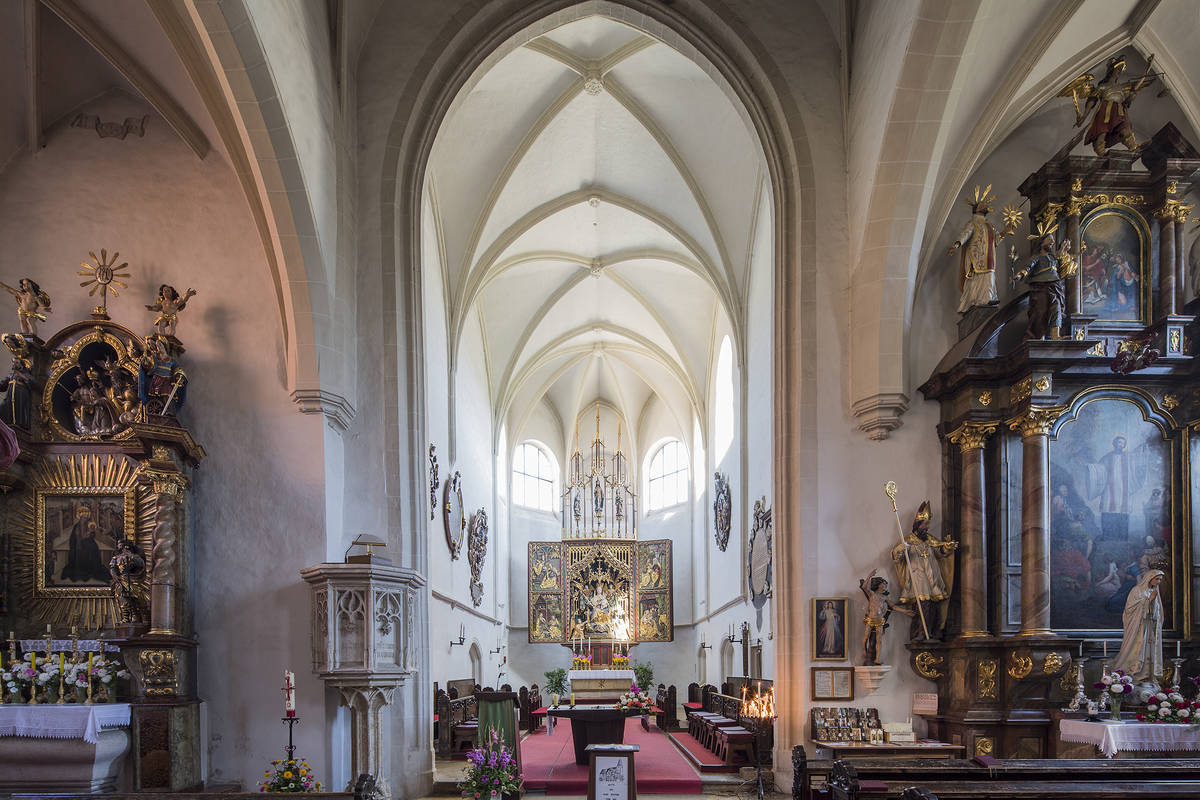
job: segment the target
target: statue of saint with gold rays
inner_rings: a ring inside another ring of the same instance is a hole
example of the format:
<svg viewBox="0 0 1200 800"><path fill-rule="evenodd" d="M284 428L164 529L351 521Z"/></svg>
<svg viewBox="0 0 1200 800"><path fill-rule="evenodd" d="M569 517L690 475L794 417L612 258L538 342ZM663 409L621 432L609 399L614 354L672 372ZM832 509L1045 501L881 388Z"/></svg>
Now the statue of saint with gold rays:
<svg viewBox="0 0 1200 800"><path fill-rule="evenodd" d="M961 248L958 284L961 294L958 312L964 313L977 306L996 305L998 300L995 278L997 242L1014 232L1022 217L1021 211L1010 205L1003 209L1004 228L998 232L987 219L996 199L990 184L981 191L977 184L973 197L969 196L963 199L972 208L972 217L947 252L952 254Z"/></svg>
<svg viewBox="0 0 1200 800"><path fill-rule="evenodd" d="M123 289L127 288L127 284L118 279L130 277L130 272L121 272L129 265L125 262L115 266L119 253L114 251L110 260L106 250L102 249L99 259L94 252L88 252L94 264L83 262L78 274L89 279L80 283L80 287L92 286L88 296L95 296L98 291L100 295L100 304L92 310L93 319L104 320L111 319L107 313L107 295L110 291L114 297L119 297L116 287Z"/></svg>

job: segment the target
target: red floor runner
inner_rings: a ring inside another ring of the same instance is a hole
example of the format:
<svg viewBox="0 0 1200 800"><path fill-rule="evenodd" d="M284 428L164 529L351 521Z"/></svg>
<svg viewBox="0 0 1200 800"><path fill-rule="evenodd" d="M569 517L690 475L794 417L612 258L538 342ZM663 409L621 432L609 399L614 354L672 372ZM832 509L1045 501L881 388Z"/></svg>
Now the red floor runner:
<svg viewBox="0 0 1200 800"><path fill-rule="evenodd" d="M526 789L543 790L550 794L568 794L587 795L588 767L575 764L570 721L562 718L557 723L553 735L546 735L544 731L534 733L523 740L521 746ZM643 731L637 718L626 720L625 744L638 744L641 749L635 755L635 768L638 792L650 794L701 794L701 779L664 733L652 725L649 732Z"/></svg>

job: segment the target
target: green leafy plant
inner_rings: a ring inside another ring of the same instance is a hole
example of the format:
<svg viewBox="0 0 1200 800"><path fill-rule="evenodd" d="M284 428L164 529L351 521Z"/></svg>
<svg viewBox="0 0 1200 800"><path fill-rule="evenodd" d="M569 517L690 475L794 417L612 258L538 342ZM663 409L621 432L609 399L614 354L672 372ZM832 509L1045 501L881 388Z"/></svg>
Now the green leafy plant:
<svg viewBox="0 0 1200 800"><path fill-rule="evenodd" d="M561 695L566 693L567 683L567 674L565 668L555 668L544 673L546 680L544 690L550 693Z"/></svg>
<svg viewBox="0 0 1200 800"><path fill-rule="evenodd" d="M649 694L653 685L654 671L652 664L644 662L634 662L632 669L635 675L636 684Z"/></svg>
<svg viewBox="0 0 1200 800"><path fill-rule="evenodd" d="M265 792L294 793L322 792L322 784L314 779L312 769L304 758L298 759L290 758L286 760L274 760L270 769L266 771L260 784L260 791Z"/></svg>

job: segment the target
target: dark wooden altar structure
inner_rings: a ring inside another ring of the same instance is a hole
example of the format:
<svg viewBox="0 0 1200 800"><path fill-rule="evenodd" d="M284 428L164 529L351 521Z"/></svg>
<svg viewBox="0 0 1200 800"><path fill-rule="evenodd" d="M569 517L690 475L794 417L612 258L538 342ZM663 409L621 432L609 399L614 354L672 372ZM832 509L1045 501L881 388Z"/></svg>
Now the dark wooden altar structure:
<svg viewBox="0 0 1200 800"><path fill-rule="evenodd" d="M186 395L187 377L179 362L185 348L173 333L155 332L145 335L110 319L103 303L88 318L72 323L43 340L34 334L6 333L1 337L14 362L0 405L0 418L15 431L21 449L18 459L0 474L0 621L20 639L34 638L49 630L60 640L74 628L81 637L115 643L133 679L118 695L132 704L131 751L125 764L127 781L133 790L193 790L201 785L200 701L196 691L196 642L192 621L193 531L189 507L192 471L207 454L176 416Z"/></svg>
<svg viewBox="0 0 1200 800"><path fill-rule="evenodd" d="M938 432L943 444L945 534L959 541L956 586L944 641L910 643L915 671L937 684L941 708L929 721L933 737L966 746L968 754L1020 758L1053 756L1056 733L1052 715L1074 694L1081 655L1090 697L1107 648L1110 660L1119 648L1124 597L1142 570L1164 568L1164 636L1168 670L1178 640L1184 657L1193 658L1200 587L1196 539L1200 532L1200 421L1200 376L1195 361L1197 299L1186 303L1184 224L1191 209L1183 200L1196 184L1200 153L1168 124L1136 154L1113 150L1105 157L1059 155L1028 177L1019 189L1030 201L1031 219L1081 255L1078 271L1066 281L1066 316L1061 340L1027 340L1028 293L997 309L974 309L960 325L961 340L947 353L920 391L942 407ZM1158 359L1125 374L1114 370L1114 358L1146 355L1152 347Z"/></svg>

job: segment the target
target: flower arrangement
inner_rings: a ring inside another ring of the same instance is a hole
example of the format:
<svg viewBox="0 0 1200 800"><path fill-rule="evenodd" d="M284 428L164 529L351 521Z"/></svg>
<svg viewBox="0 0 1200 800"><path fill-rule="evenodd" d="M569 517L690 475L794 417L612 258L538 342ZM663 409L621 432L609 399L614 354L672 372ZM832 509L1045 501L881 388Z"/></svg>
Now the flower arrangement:
<svg viewBox="0 0 1200 800"><path fill-rule="evenodd" d="M572 665L572 669L590 669L592 662L592 658L590 654L581 653L573 654Z"/></svg>
<svg viewBox="0 0 1200 800"><path fill-rule="evenodd" d="M1112 718L1119 721L1121 705L1125 696L1133 692L1133 680L1132 676L1125 674L1123 670L1118 669L1106 675L1102 676L1100 681L1094 684L1094 688L1100 689L1106 693L1112 708Z"/></svg>
<svg viewBox="0 0 1200 800"><path fill-rule="evenodd" d="M629 657L624 655L614 655L612 658L612 663L614 667L625 667L627 668L630 662Z"/></svg>
<svg viewBox="0 0 1200 800"><path fill-rule="evenodd" d="M23 702L28 698L30 691L37 691L40 700L45 697L47 702L56 702L61 685L66 702L85 701L88 682L88 663L83 661L74 662L52 657L38 659L35 653L26 653L22 661L15 661L7 668L0 671L0 680L3 684L3 694L7 702ZM131 675L118 661L99 655L92 660L91 674L95 691L94 699L103 702L116 700L115 681L126 679Z"/></svg>
<svg viewBox="0 0 1200 800"><path fill-rule="evenodd" d="M482 798L489 800L508 794L519 794L523 788L523 775L519 773L514 754L500 738L499 732L493 729L489 740L486 745L475 748L468 755L468 763L463 779L458 786L462 796L471 800Z"/></svg>
<svg viewBox="0 0 1200 800"><path fill-rule="evenodd" d="M1196 715L1200 709L1200 700L1189 701L1177 692L1166 693L1161 691L1148 698L1146 712L1137 714L1137 720L1143 722L1194 723Z"/></svg>
<svg viewBox="0 0 1200 800"><path fill-rule="evenodd" d="M301 793L316 792L322 791L322 784L315 780L312 769L305 759L289 758L285 760L272 760L272 769L268 769L265 773L259 789L260 792Z"/></svg>
<svg viewBox="0 0 1200 800"><path fill-rule="evenodd" d="M32 663L32 654L26 654L23 661L13 661L7 668L0 672L0 677L3 681L5 690L5 696L8 702L21 702L28 691L38 676L38 670L35 663Z"/></svg>
<svg viewBox="0 0 1200 800"><path fill-rule="evenodd" d="M630 690L621 696L615 706L616 709L625 711L631 713L649 713L652 708L652 704L648 696L637 685L631 685Z"/></svg>

